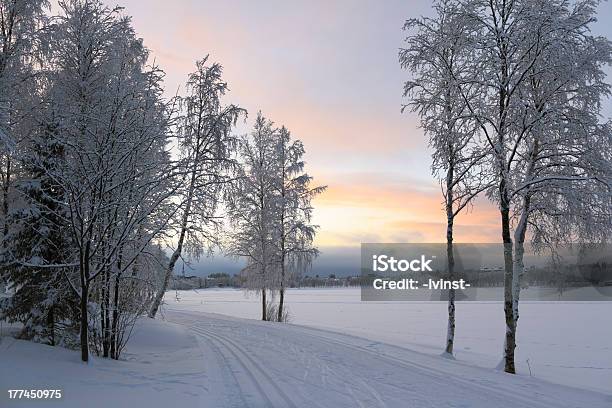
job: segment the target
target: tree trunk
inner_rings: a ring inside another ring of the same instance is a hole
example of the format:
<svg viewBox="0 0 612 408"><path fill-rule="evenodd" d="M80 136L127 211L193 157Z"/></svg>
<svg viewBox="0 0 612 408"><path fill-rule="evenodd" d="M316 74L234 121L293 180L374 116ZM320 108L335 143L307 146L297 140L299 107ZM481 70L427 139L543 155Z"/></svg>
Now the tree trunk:
<svg viewBox="0 0 612 408"><path fill-rule="evenodd" d="M527 223L530 210L530 197L527 192L524 201L520 219L515 232L515 248L510 233L510 201L508 195L507 186L503 178L500 187L500 196L504 250L504 308L506 323L506 334L504 348L504 368L505 372L516 374L514 354L516 346L516 335L519 312L520 281L523 273L524 267L523 259L524 255L524 243L527 227ZM538 147L537 139L531 154L531 160L527 172L528 176L532 174Z"/></svg>
<svg viewBox="0 0 612 408"><path fill-rule="evenodd" d="M110 351L110 338L111 340L110 331L110 278L109 274L108 265L105 268L104 277L103 300L102 306L103 316L103 322L102 326L103 330L103 357L108 358Z"/></svg>
<svg viewBox="0 0 612 408"><path fill-rule="evenodd" d="M117 329L118 331L118 326L119 312L118 314L119 288L120 274L118 274L115 279L114 298L113 304L114 303L112 315L111 343L111 347L110 354L111 358L118 359L117 349L118 351L117 342L118 336Z"/></svg>
<svg viewBox="0 0 612 408"><path fill-rule="evenodd" d="M91 242L87 241L85 244L84 254L83 251L80 256L80 272L81 286L80 309L80 336L81 358L83 362L88 362L89 358L88 329L88 303L90 279L90 250Z"/></svg>
<svg viewBox="0 0 612 408"><path fill-rule="evenodd" d="M507 183L508 179L507 171L509 170L506 160L505 146L506 126L510 103L509 99L508 82L510 68L508 46L508 38L505 33L506 11L505 7L499 12L502 14L500 23L496 23L500 63L500 87L498 91L498 103L499 115L497 145L493 146L497 159L500 173L499 192L499 198L502 232L502 240L504 247L504 308L506 327L504 346L504 370L508 373L515 374L514 351L516 346L515 331L515 324L513 310L512 287L513 264L512 245L512 239L510 231L510 200ZM497 24L502 24L498 28Z"/></svg>
<svg viewBox="0 0 612 408"><path fill-rule="evenodd" d="M267 315L266 311L267 305L266 296L266 292L265 288L263 289L262 290L262 319L263 321L267 321Z"/></svg>
<svg viewBox="0 0 612 408"><path fill-rule="evenodd" d="M3 234L2 247L6 249L6 238L8 234L9 224L8 218L9 206L9 193L11 173L11 159L7 154L6 170L6 174L4 179L4 183L2 187L3 191L3 203L2 207L3 213Z"/></svg>
<svg viewBox="0 0 612 408"><path fill-rule="evenodd" d="M453 193L454 171L454 162L451 157L446 178L446 204L447 226L447 232L446 236L447 242L447 259L448 279L451 280L454 278L454 265L455 265L453 249L453 239L454 213L453 206L454 198ZM448 317L447 338L445 352L450 355L453 355L453 350L455 330L455 289L449 288L448 311Z"/></svg>
<svg viewBox="0 0 612 408"><path fill-rule="evenodd" d="M278 323L283 321L283 312L284 294L285 290L283 285L281 282L281 286L279 290L279 305L278 310L277 319Z"/></svg>
<svg viewBox="0 0 612 408"><path fill-rule="evenodd" d="M285 271L286 247L286 235L287 231L285 229L285 212L287 208L286 193L286 187L285 180L287 179L286 164L286 159L285 155L286 151L286 146L285 142L282 142L282 148L281 153L282 155L281 160L283 164L282 167L281 194L282 200L282 210L280 214L280 221L281 229L280 233L281 271L281 275L279 295L279 303L277 319L278 322L283 322L283 317L284 300L285 286L284 288L286 269Z"/></svg>
<svg viewBox="0 0 612 408"><path fill-rule="evenodd" d="M450 355L452 355L453 351L455 331L455 288L449 289L448 310L448 317L447 338L445 352ZM448 279L451 280L454 278L454 267L455 265L453 249L453 218L449 218L447 228L447 257Z"/></svg>
<svg viewBox="0 0 612 408"><path fill-rule="evenodd" d="M51 304L47 317L47 323L49 331L49 345L54 346L55 346L55 328L54 323L55 319L54 312L55 306Z"/></svg>
<svg viewBox="0 0 612 408"><path fill-rule="evenodd" d="M163 299L165 293L168 287L170 278L173 272L176 263L180 256L182 248L184 234L184 230L182 230L180 239L177 248L172 255L167 269L165 274L163 283L161 288L157 292L151 307L148 317L154 319Z"/></svg>
<svg viewBox="0 0 612 408"><path fill-rule="evenodd" d="M527 221L530 209L530 198L527 194L524 199L521 216L517 225L514 236L513 272L512 273L512 310L514 327L514 340L516 340L516 334L519 316L519 302L521 286L521 283L524 271L524 245L527 228Z"/></svg>
<svg viewBox="0 0 612 408"><path fill-rule="evenodd" d="M512 285L513 277L513 267L512 240L510 232L510 211L508 197L504 180L500 184L500 194L501 198L500 209L502 228L502 235L504 247L504 309L506 325L504 348L504 372L515 374L516 370L515 371L514 353L516 345L516 323L514 318Z"/></svg>
<svg viewBox="0 0 612 408"><path fill-rule="evenodd" d="M279 294L279 304L278 309L277 320L278 322L282 322L284 301L284 294L285 290L284 286L285 280L285 274L284 247L283 250L283 254L281 258L281 276Z"/></svg>
<svg viewBox="0 0 612 408"><path fill-rule="evenodd" d="M519 303L522 277L524 272L524 244L528 225L528 221L531 209L531 194L528 188L523 199L523 203L520 218L515 230L514 237L513 272L512 273L512 308L514 327L514 339L516 342L516 333L518 325L519 313ZM526 177L528 180L533 176L539 150L539 142L536 137L530 156L530 159Z"/></svg>
<svg viewBox="0 0 612 408"><path fill-rule="evenodd" d="M148 317L154 319L163 299L165 293L168 287L170 278L172 274L176 263L180 257L188 225L189 216L194 192L194 185L196 177L195 172L192 175L192 179L187 201L185 211L181 220L181 228L177 247L171 256L169 264L164 277L162 288L157 292L151 307Z"/></svg>
<svg viewBox="0 0 612 408"><path fill-rule="evenodd" d="M185 210L181 219L180 233L177 247L171 256L169 264L164 277L162 288L157 292L149 313L148 317L155 318L156 314L163 299L166 290L167 290L170 278L173 272L175 265L181 254L184 241L189 221L189 218L195 190L195 185L197 177L196 167L199 161L199 152L198 150L194 162L194 167L191 172L191 175L187 198L185 205Z"/></svg>
<svg viewBox="0 0 612 408"><path fill-rule="evenodd" d="M81 358L83 362L88 362L89 358L88 341L88 312L87 308L89 291L89 283L82 279L80 306L80 338L81 354Z"/></svg>
<svg viewBox="0 0 612 408"><path fill-rule="evenodd" d="M119 326L118 322L119 316L119 296L122 262L122 251L120 251L117 266L118 271L115 277L114 288L113 300L112 315L112 323L110 345L110 355L112 359L118 360L119 357L118 352L119 347L117 343L119 338L117 333Z"/></svg>

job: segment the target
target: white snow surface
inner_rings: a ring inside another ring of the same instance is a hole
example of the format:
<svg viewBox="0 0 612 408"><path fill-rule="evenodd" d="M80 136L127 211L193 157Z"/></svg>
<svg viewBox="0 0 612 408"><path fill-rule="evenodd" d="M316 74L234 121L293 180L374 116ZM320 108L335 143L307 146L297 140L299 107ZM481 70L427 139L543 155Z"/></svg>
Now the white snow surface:
<svg viewBox="0 0 612 408"><path fill-rule="evenodd" d="M80 352L4 337L0 343L0 407L72 407L76 408L169 407L176 403L178 395L184 407L197 407L210 381L205 370L205 360L196 338L182 326L157 320L144 318L139 321L120 362L92 356L89 365L80 362ZM60 400L9 400L7 389L61 389L63 394Z"/></svg>
<svg viewBox="0 0 612 408"><path fill-rule="evenodd" d="M519 374L527 376L531 375L552 382L612 394L612 302L526 302L521 302L517 336L516 363ZM447 302L361 302L359 288L289 289L286 296L292 324L326 329L386 343L437 356L441 355L446 339L447 315ZM505 329L503 306L501 302L473 302L457 302L455 352L456 360L486 368L495 368L501 359ZM194 291L168 291L165 298L166 310L184 310L209 312L259 320L261 311L258 296L233 289L207 289Z"/></svg>
<svg viewBox="0 0 612 408"><path fill-rule="evenodd" d="M460 304L458 308L457 360L442 358L438 353L445 333L434 333L434 328L443 327L445 322L437 322L446 309L442 303L361 303L355 289L289 290L288 301L294 324L281 324L258 321L259 303L255 297L246 298L242 292L231 290L208 290L180 292L178 302L175 292L168 292L161 319L140 319L121 362L94 358L88 366L80 362L78 352L36 344L4 337L0 343L0 407L169 407L464 407L595 408L612 406L612 394L605 382L610 368L600 370L600 384L591 384L590 390L558 385L541 379L540 373L575 360L590 365L598 352L597 364L609 366L610 350L603 347L606 341L590 338L600 335L597 324L601 314L609 314L610 304L564 304L559 312L573 315L557 332L567 333L561 337L546 331L557 322L547 304L533 304L536 308L524 307L520 323L526 333L519 339L528 344L554 338L542 347L529 348L533 352L548 348L545 357L534 355L530 360L535 375L509 375L491 368L477 367L474 363L495 362L494 355L489 356L489 341L498 340L496 319L498 304ZM15 388L50 388L63 390L63 399L56 401L9 401L6 390ZM543 322L538 330L531 332L530 318ZM587 344L576 332L589 329ZM589 372L586 368L566 368L567 372ZM544 363L558 353L557 365ZM595 347L594 356L582 353L590 347ZM464 350L475 346L482 350ZM470 361L482 354L481 360Z"/></svg>

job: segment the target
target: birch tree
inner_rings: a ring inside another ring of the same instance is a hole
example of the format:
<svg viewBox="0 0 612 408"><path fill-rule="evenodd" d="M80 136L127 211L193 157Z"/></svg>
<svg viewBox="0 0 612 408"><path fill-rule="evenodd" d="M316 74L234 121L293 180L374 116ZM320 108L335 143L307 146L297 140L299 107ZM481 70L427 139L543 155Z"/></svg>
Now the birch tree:
<svg viewBox="0 0 612 408"><path fill-rule="evenodd" d="M260 293L262 304L262 320L286 321L286 310L284 306L285 290L292 278L308 268L318 251L313 242L318 226L312 224L312 199L327 187L311 187L312 177L305 173L304 148L302 141L292 139L289 131L285 127L277 128L259 112L251 135L242 137L239 142L239 164L236 180L228 191L227 198L230 225L233 229L229 237L228 252L234 256L244 258L247 264L242 272L247 288ZM279 303L276 307L268 295L273 296L277 290L279 295Z"/></svg>
<svg viewBox="0 0 612 408"><path fill-rule="evenodd" d="M524 265L524 247L528 231L532 232L532 244L537 249L555 250L559 245L573 243L606 243L612 220L610 208L610 179L612 172L609 158L612 146L609 124L599 122L601 100L611 94L602 67L611 63L611 46L607 39L590 36L588 25L594 18L596 2L584 2L571 9L561 8L549 18L556 18L557 26L554 35L558 40L542 51L542 57L534 63L529 73L529 81L520 91L527 117L532 118L526 123L533 123L526 132L519 151L524 165L513 174L512 197L515 208L513 287L513 305L515 320L519 317L518 305Z"/></svg>
<svg viewBox="0 0 612 408"><path fill-rule="evenodd" d="M548 110L564 99L572 99L572 92L561 64L563 57L554 58L554 50L572 49L577 41L592 42L587 37L588 24L592 21L598 1L584 0L571 5L564 1L548 0L536 1L508 0L492 1L471 0L462 2L458 13L472 23L474 31L471 62L472 76L460 87L471 90L475 84L480 87L478 103L472 103L462 90L463 99L490 147L490 161L496 180L496 188L489 191L491 197L499 206L504 254L504 306L506 325L503 365L506 372L515 373L514 355L518 314L518 301L520 265L516 269L512 234L515 202L530 195L517 180L529 166L529 152L539 152L539 143L534 143L533 134L546 128L546 119L555 115L548 115ZM524 242L524 227L528 222L528 210L524 219L518 221L519 229L515 237ZM567 181L573 181L562 177L545 177L541 183ZM554 80L546 91L535 90L544 82ZM517 186L522 193L516 195ZM598 73L595 82L602 78ZM609 52L600 47L599 52Z"/></svg>
<svg viewBox="0 0 612 408"><path fill-rule="evenodd" d="M429 138L433 161L432 171L440 180L444 202L444 210L446 215L447 269L449 279L454 279L455 267L453 244L455 219L471 202L477 195L489 187L490 181L485 178L483 168L487 152L479 137L478 128L468 109L468 101L474 103L475 93L465 78L470 76L469 61L471 54L470 22L458 13L459 6L454 1L440 1L433 6L437 14L432 18L410 19L403 28L411 32L406 40L406 48L400 51L400 63L403 68L411 71L412 79L405 83L404 95L410 97L408 107L419 114L422 127ZM445 352L452 356L455 333L455 289L449 289L448 322Z"/></svg>
<svg viewBox="0 0 612 408"><path fill-rule="evenodd" d="M235 138L231 132L238 119L247 112L233 104L223 105L221 99L228 90L228 85L222 79L222 66L216 63L210 63L207 56L196 63L196 71L190 74L186 86L187 95L179 99L181 115L178 121L177 142L181 157L178 163L181 187L176 195L178 206L174 224L173 251L165 275L149 312L149 317L154 318L160 305L177 261L181 258L185 248L194 256L199 256L204 248L217 243L218 229L220 221L216 214L222 189L231 178L230 171L235 163L232 155L235 149Z"/></svg>
<svg viewBox="0 0 612 408"><path fill-rule="evenodd" d="M271 318L268 314L268 292L278 284L279 263L280 255L274 239L278 231L276 194L279 167L275 157L277 131L271 121L267 119L259 112L250 136L246 135L239 140L238 149L240 161L235 182L227 192L227 204L230 223L233 230L229 238L228 251L231 255L246 259L246 265L242 272L248 289L258 292L261 297L261 319L265 321Z"/></svg>
<svg viewBox="0 0 612 408"><path fill-rule="evenodd" d="M297 276L308 268L319 252L313 243L318 226L312 224L312 199L324 191L326 186L311 187L312 177L304 172L305 164L303 157L305 153L305 149L301 140L292 140L290 133L284 126L277 133L273 159L277 164L277 177L275 191L274 225L279 226L274 238L280 269L278 279L279 300L276 319L279 322L286 321L286 312L284 308L285 290L291 279Z"/></svg>

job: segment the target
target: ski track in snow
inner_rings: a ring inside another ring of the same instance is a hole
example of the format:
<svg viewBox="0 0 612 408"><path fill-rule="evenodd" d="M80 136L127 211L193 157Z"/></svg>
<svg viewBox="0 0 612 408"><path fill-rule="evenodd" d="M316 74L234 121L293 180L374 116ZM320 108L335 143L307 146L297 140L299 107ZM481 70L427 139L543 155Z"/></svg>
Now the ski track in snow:
<svg viewBox="0 0 612 408"><path fill-rule="evenodd" d="M420 408L424 407L523 408L592 408L612 406L612 396L552 384L532 378L509 375L501 372L474 367L466 364L348 335L307 327L249 320L204 313L165 309L165 318L171 322L180 324L188 328L201 344L211 348L219 356L217 372L225 371L226 392L233 395L224 396L229 406L268 407L372 407L391 408L395 407Z"/></svg>
<svg viewBox="0 0 612 408"><path fill-rule="evenodd" d="M264 368L249 356L248 352L228 338L219 336L208 330L195 326L190 328L195 334L217 343L218 349L226 362L238 362L243 369L242 372L257 390L259 394L269 406L276 406L297 407L286 394L266 372ZM234 375L239 387L243 387L244 381L240 380Z"/></svg>

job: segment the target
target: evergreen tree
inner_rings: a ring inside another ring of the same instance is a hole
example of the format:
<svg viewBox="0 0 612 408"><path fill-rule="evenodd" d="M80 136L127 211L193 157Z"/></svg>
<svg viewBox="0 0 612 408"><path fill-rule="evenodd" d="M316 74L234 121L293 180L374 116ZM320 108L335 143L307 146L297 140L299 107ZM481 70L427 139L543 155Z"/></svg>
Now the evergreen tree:
<svg viewBox="0 0 612 408"><path fill-rule="evenodd" d="M16 204L9 216L10 229L7 237L3 273L5 280L11 283L15 293L11 298L5 300L0 310L9 321L18 321L24 324L21 336L54 345L58 342L55 323L73 315L77 302L75 293L70 290L64 277L72 268L68 261L71 245L66 233L68 226L65 214L66 210L61 186L46 172L50 169L56 169L64 157L64 148L57 138L55 124L47 124L39 137L33 139L27 155L22 161L22 173L16 184Z"/></svg>

